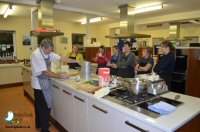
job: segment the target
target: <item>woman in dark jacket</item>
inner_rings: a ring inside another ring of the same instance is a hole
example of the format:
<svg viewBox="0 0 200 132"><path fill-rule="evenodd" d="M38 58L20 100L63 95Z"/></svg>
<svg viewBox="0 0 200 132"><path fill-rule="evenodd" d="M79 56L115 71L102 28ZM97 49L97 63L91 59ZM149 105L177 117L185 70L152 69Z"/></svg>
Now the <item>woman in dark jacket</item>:
<svg viewBox="0 0 200 132"><path fill-rule="evenodd" d="M113 68L118 68L117 75L123 78L134 78L135 76L135 70L134 70L136 62L135 64L135 54L130 51L132 47L132 44L128 41L127 40L124 44L124 53L120 54L119 58L117 62L117 64L113 64L112 67Z"/></svg>
<svg viewBox="0 0 200 132"><path fill-rule="evenodd" d="M171 78L173 77L171 77L174 70L175 64L175 49L171 42L169 41L165 41L161 43L161 49L164 55L162 57L155 66L153 70L156 73L162 78L164 79L167 85L169 90L171 89Z"/></svg>

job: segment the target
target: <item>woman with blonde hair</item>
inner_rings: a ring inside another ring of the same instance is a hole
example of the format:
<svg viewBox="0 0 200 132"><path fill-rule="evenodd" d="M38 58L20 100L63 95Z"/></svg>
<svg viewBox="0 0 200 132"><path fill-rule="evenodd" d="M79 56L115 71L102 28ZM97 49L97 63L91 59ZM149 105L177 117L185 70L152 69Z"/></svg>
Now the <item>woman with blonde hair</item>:
<svg viewBox="0 0 200 132"><path fill-rule="evenodd" d="M72 48L72 52L70 52L67 54L67 58L68 57L71 59L78 61L78 62L83 60L83 55L77 51L79 51L79 48L77 44L74 44ZM76 69L81 66L77 63L68 63L69 67L69 68L74 69Z"/></svg>

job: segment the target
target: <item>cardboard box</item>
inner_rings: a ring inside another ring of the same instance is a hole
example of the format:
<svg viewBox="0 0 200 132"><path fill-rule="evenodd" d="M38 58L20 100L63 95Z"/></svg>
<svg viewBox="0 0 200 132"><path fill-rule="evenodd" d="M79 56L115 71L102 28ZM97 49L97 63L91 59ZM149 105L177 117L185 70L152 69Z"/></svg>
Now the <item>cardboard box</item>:
<svg viewBox="0 0 200 132"><path fill-rule="evenodd" d="M98 71L99 75L98 73L99 81L99 86L101 86L101 87L109 85L110 79L110 68L98 68Z"/></svg>

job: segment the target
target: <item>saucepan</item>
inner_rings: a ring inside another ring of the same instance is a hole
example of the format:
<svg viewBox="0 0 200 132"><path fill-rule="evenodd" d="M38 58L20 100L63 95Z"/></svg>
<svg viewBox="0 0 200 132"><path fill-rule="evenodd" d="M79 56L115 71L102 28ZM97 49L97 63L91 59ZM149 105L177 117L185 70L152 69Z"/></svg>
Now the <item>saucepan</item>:
<svg viewBox="0 0 200 132"><path fill-rule="evenodd" d="M123 78L122 85L122 86L126 88L130 93L135 94L147 93L148 85L148 81L144 79L138 78Z"/></svg>

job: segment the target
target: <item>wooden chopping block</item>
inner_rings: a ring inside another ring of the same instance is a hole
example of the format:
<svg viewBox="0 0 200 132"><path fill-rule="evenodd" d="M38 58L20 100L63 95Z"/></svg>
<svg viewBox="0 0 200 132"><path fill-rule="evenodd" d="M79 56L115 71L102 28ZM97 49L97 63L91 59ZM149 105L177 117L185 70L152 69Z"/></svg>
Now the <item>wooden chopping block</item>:
<svg viewBox="0 0 200 132"><path fill-rule="evenodd" d="M96 86L86 83L82 83L78 84L76 88L80 90L81 90L85 91L89 93L93 93L101 88L100 86Z"/></svg>

